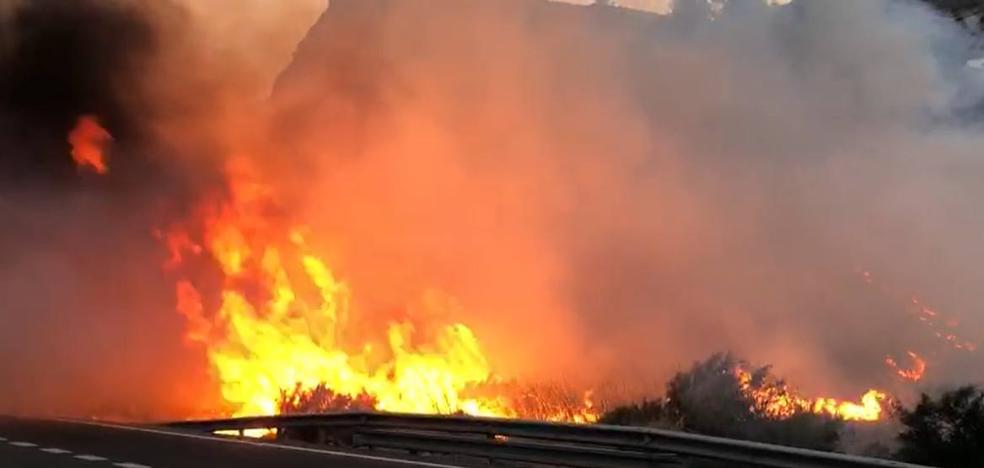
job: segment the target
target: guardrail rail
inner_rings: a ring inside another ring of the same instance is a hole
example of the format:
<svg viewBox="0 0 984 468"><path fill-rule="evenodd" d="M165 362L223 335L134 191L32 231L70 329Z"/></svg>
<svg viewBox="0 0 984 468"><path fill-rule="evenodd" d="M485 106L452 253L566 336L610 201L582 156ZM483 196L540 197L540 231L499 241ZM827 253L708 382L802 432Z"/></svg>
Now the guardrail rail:
<svg viewBox="0 0 984 468"><path fill-rule="evenodd" d="M892 461L650 428L558 423L492 418L360 412L342 412L310 415L294 415L174 422L161 425L174 429L208 433L222 431L243 434L248 430L274 429L279 440L292 440L357 448L399 450L417 454L461 455L496 460L578 467L727 466L786 468L928 468L923 466Z"/></svg>

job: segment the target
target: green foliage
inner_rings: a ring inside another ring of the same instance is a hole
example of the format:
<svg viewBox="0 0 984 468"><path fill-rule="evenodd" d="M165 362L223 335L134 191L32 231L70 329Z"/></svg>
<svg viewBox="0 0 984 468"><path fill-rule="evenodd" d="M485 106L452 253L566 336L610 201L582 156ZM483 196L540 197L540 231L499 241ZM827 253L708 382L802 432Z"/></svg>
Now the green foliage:
<svg viewBox="0 0 984 468"><path fill-rule="evenodd" d="M936 399L924 394L914 409L897 408L899 419L906 428L897 437L902 446L896 455L900 460L943 467L959 467L984 466L984 390L973 386L966 386L945 392Z"/></svg>

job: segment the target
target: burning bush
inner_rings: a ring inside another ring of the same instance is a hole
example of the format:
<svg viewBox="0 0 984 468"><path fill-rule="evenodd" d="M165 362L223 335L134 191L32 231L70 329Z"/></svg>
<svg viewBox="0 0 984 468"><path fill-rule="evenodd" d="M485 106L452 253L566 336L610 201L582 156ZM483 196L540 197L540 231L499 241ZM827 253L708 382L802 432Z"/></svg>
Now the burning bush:
<svg viewBox="0 0 984 468"><path fill-rule="evenodd" d="M797 396L782 380L773 376L768 366L748 370L751 366L729 354L718 353L701 362L696 363L687 371L678 373L668 382L665 398L616 408L601 417L603 423L670 427L709 435L742 439L823 450L833 450L837 445L843 418L822 410L813 411L813 407L799 403L807 400Z"/></svg>
<svg viewBox="0 0 984 468"><path fill-rule="evenodd" d="M291 391L282 390L280 399L278 403L278 413L283 414L305 414L360 410L365 411L373 411L377 401L371 395L364 393L352 397L334 392L324 384L320 384L308 390L304 389L300 383Z"/></svg>

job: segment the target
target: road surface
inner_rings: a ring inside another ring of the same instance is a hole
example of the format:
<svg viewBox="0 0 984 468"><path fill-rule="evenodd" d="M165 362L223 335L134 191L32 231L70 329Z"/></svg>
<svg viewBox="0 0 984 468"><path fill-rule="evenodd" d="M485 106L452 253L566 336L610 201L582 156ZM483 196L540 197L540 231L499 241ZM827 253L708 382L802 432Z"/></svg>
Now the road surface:
<svg viewBox="0 0 984 468"><path fill-rule="evenodd" d="M24 419L0 416L0 468L204 468L223 467L248 468L270 467L281 468L299 467L406 468L452 468L452 465L377 456L364 453L286 445L279 445L140 427L87 422Z"/></svg>

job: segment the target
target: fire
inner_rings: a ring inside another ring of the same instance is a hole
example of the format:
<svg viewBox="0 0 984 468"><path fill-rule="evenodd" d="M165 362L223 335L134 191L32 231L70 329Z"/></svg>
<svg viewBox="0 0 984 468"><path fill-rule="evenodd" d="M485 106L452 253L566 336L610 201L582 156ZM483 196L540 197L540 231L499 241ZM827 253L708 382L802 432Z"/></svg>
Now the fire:
<svg viewBox="0 0 984 468"><path fill-rule="evenodd" d="M958 334L959 330L959 320L954 317L948 317L928 305L914 295L906 295L887 285L876 283L873 274L866 270L861 270L862 279L866 284L874 286L883 294L892 299L901 302L907 302L910 307L910 313L915 319L929 330L935 338L942 342L946 346L958 351L973 352L977 350L980 340L972 341ZM920 360L915 359L917 367Z"/></svg>
<svg viewBox="0 0 984 468"><path fill-rule="evenodd" d="M569 416L565 414L561 417L553 420L560 421L571 421L579 423L594 423L598 421L599 417L598 411L593 400L593 390L589 390L585 392L582 402L582 405L578 406L576 411Z"/></svg>
<svg viewBox="0 0 984 468"><path fill-rule="evenodd" d="M897 375L904 379L915 382L920 380L923 376L927 367L926 361L916 353L912 351L906 351L912 362L912 366L909 368L900 368L897 362L890 356L886 357L885 362L889 367L895 370Z"/></svg>
<svg viewBox="0 0 984 468"><path fill-rule="evenodd" d="M514 412L527 418L558 422L596 423L600 416L599 411L595 404L593 390L589 390L580 395L562 387L552 386L529 387L523 391L517 392L518 396L510 399Z"/></svg>
<svg viewBox="0 0 984 468"><path fill-rule="evenodd" d="M840 401L830 398L816 398L813 403L811 411L816 414L825 414L846 420L865 421L876 421L880 419L883 411L882 404L888 397L886 393L874 389L870 389L861 396L860 403L845 401Z"/></svg>
<svg viewBox="0 0 984 468"><path fill-rule="evenodd" d="M203 345L221 386L221 393L235 415L270 415L283 411L284 403L296 409L313 402L318 409L345 409L336 405L368 404L380 411L513 417L520 416L507 397L479 392L483 386L494 386L499 382L474 332L462 323L419 318L408 312L406 317L375 325L352 305L353 289L335 273L307 240L304 226L290 222L271 191L242 159L227 167L227 192L204 203L193 220L159 233L170 253L165 268L176 269L194 257L207 259L220 277L221 291L210 299L200 279L180 278L176 284L177 310L186 318L186 340ZM589 422L597 419L589 393L576 411L552 414L552 419ZM428 317L453 314L458 306L451 300L434 293L424 301Z"/></svg>
<svg viewBox="0 0 984 468"><path fill-rule="evenodd" d="M753 410L771 418L786 419L802 413L812 413L852 421L877 421L881 419L883 411L882 402L887 399L887 394L872 388L860 397L860 403L821 397L810 399L799 396L782 381L767 381L757 382L751 373L739 367L735 372L741 390L753 403Z"/></svg>
<svg viewBox="0 0 984 468"><path fill-rule="evenodd" d="M104 176L108 172L105 156L105 147L112 139L110 133L102 127L97 117L92 115L84 115L79 117L74 128L68 133L68 141L71 146L71 155L78 168L86 168Z"/></svg>
<svg viewBox="0 0 984 468"><path fill-rule="evenodd" d="M944 317L940 313L926 305L916 297L912 297L910 301L915 308L914 314L919 321L924 324L932 330L935 337L943 341L948 345L957 350L973 352L977 350L977 344L971 341L959 337L956 333L959 323L957 319Z"/></svg>

